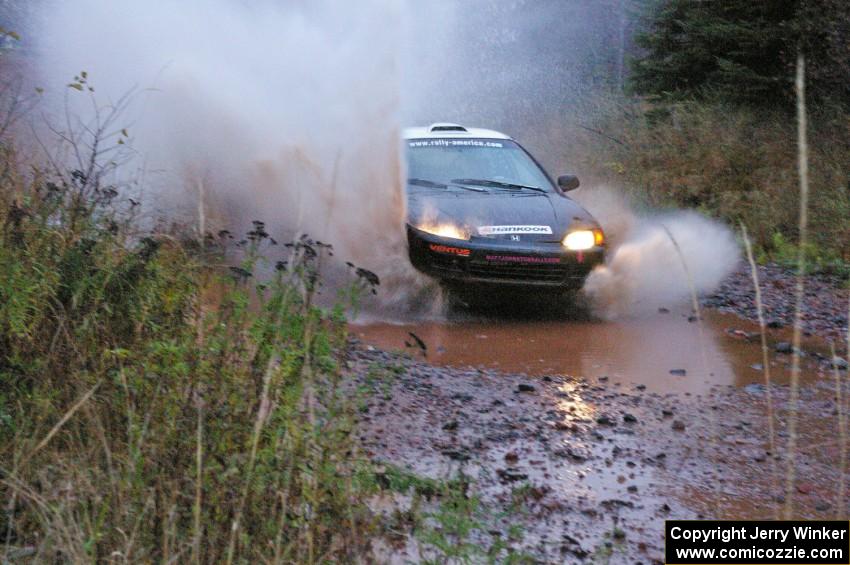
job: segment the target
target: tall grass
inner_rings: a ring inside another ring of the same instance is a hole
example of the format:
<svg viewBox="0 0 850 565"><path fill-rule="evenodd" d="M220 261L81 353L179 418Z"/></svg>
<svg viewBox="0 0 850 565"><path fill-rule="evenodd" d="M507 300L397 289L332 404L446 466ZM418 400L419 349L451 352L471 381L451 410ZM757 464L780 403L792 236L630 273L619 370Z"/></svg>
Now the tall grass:
<svg viewBox="0 0 850 565"><path fill-rule="evenodd" d="M771 469L771 492L778 492L778 481L776 463L776 448L775 419L772 388L771 369L767 338L767 326L765 318L758 270L754 256L752 244L746 227L742 224L742 237L754 287L756 308L759 326L765 387L766 402ZM774 507L774 519L779 519L778 507Z"/></svg>
<svg viewBox="0 0 850 565"><path fill-rule="evenodd" d="M583 103L570 125L564 126L565 119L552 120L546 145L565 148L559 158L591 181L622 187L652 208L677 207L697 209L732 225L747 224L758 259L772 259L795 267L798 227L799 200L795 119L781 111L731 106L720 101L708 101L653 104L640 100L601 95ZM850 194L846 165L850 151L850 121L845 111L833 108L818 108L811 113L809 148L811 197L810 238L805 247L810 268L846 270L846 263L850 261Z"/></svg>
<svg viewBox="0 0 850 565"><path fill-rule="evenodd" d="M837 499L839 510L837 517L842 520L846 515L846 510L844 505L845 495L845 486L846 480L844 475L847 463L848 445L848 427L847 423L848 413L848 406L846 402L842 400L840 391L842 384L835 357L833 353L833 369L835 373L837 389L837 400L839 413L841 417L839 424L840 450L841 464L840 470L841 474ZM846 336L846 348L845 359L850 363L850 296L848 296L848 304Z"/></svg>
<svg viewBox="0 0 850 565"><path fill-rule="evenodd" d="M178 234L137 234L129 210L115 189L78 170L59 176L35 170L31 175L11 172L0 179L0 496L4 503L0 526L0 554L5 560L24 551L40 562L349 562L366 557L374 523L364 502L371 484L352 436L353 410L341 392L341 363L346 349L343 305L324 310L313 303L326 246L304 237L286 246L276 246L259 221L239 244L225 231L202 247Z"/></svg>
<svg viewBox="0 0 850 565"><path fill-rule="evenodd" d="M795 304L792 343L793 348L790 387L788 428L788 441L786 457L786 497L784 513L785 519L792 519L794 504L794 483L796 475L796 460L799 388L803 306L805 287L806 259L806 251L808 239L808 204L809 196L807 120L805 92L805 61L801 53L797 59L795 86L797 105L798 174L800 194L799 203L799 236L795 293Z"/></svg>
<svg viewBox="0 0 850 565"><path fill-rule="evenodd" d="M845 505L844 507L846 478L845 476L847 464L847 433L845 403L843 398L842 387L843 386L839 368L836 362L836 350L833 342L831 344L832 368L836 393L835 397L838 420L839 464L839 475L838 484L836 488L836 503L837 511L836 518L841 519L845 514Z"/></svg>
<svg viewBox="0 0 850 565"><path fill-rule="evenodd" d="M697 325L699 334L699 341L702 366L705 373L709 375L709 363L705 345L706 343L704 322L700 306L698 292L686 258L678 242L672 233L666 225L661 225L672 244L685 274L691 300L691 304ZM719 444L720 439L719 434L719 428L715 412L711 409L709 418L711 434L711 439L715 446ZM719 491L714 501L715 505L715 511L719 511L720 495Z"/></svg>

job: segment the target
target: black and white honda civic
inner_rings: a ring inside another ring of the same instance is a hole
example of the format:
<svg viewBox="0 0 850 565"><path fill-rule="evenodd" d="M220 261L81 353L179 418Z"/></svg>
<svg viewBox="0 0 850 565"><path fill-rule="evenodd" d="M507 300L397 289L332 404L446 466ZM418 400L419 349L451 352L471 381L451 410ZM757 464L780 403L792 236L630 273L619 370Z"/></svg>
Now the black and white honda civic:
<svg viewBox="0 0 850 565"><path fill-rule="evenodd" d="M508 287L534 287L539 290L574 291L581 287L589 272L605 258L604 234L597 221L581 206L565 193L580 186L576 176L562 175L554 182L532 156L510 137L495 131L463 127L455 124L434 124L428 127L406 129L404 135L407 163L408 220L407 227L410 260L417 269L456 288L484 285Z"/></svg>

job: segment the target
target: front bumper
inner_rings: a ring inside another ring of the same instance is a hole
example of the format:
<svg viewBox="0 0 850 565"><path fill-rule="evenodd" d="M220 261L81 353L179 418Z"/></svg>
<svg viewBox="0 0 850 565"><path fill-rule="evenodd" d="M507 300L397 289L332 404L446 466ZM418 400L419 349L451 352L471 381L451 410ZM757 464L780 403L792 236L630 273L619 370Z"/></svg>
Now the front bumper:
<svg viewBox="0 0 850 565"><path fill-rule="evenodd" d="M417 269L429 275L447 282L467 284L532 287L556 290L579 290L592 269L604 261L604 248L600 246L580 252L566 250L559 242L515 242L506 240L485 238L474 238L468 241L456 240L435 236L408 226L407 231L410 261Z"/></svg>

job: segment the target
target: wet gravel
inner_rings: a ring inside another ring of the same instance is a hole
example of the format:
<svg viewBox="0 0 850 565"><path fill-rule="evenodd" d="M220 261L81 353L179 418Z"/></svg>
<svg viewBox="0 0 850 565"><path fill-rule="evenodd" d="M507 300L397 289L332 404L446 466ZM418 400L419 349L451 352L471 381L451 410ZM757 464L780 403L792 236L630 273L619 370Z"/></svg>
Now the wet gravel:
<svg viewBox="0 0 850 565"><path fill-rule="evenodd" d="M801 387L798 406L792 411L788 385L713 386L706 394L652 392L642 384L626 385L602 377L590 381L580 376L532 376L489 369L436 366L407 354L386 352L352 340L348 363L352 383L370 392L359 416L358 433L362 449L378 465L394 465L429 478L453 478L461 471L472 479L472 493L481 499L480 525L468 541L486 549L499 540L513 551L522 551L541 563L663 563L664 519L766 519L776 517L787 496L783 487L790 460L797 475L791 495L795 518L834 519L850 511L837 506L839 484L850 485L850 476L841 481L841 440L835 432L839 414L850 412L850 407L836 403L836 385L828 372ZM808 278L803 328L811 335L838 342L846 338L848 292L836 277ZM760 267L766 316L776 334L794 321L794 274L777 266ZM751 320L757 319L749 270L742 265L704 304ZM410 536L388 542L379 562L404 563L422 560L421 548ZM787 458L788 422L795 413L798 421L798 452ZM845 404L850 395L846 369L839 385ZM768 421L775 423L774 445L770 442ZM775 410L768 420L768 391ZM404 506L409 500L395 498L392 504Z"/></svg>
<svg viewBox="0 0 850 565"><path fill-rule="evenodd" d="M827 341L834 341L839 351L843 349L842 344L846 344L848 323L848 301L850 297L847 288L847 281L836 276L824 275L812 275L805 278L805 294L803 312L803 329L806 335L819 337ZM758 266L758 271L766 322L772 328L792 327L794 318L796 278L793 271L777 265ZM749 266L742 262L736 271L723 282L715 293L705 298L703 304L754 321L758 320L753 283Z"/></svg>
<svg viewBox="0 0 850 565"><path fill-rule="evenodd" d="M487 548L498 538L542 563L591 562L596 558L611 563L662 563L664 519L720 518L772 518L784 493L769 478L783 470L788 387L770 387L776 408L776 453L771 452L767 433L764 386L717 387L705 396L649 392L645 387L554 376L538 378L489 370L436 367L404 355L389 353L354 343L348 365L357 385L373 391L360 416L359 435L362 447L377 464L391 464L430 478L449 478L461 470L473 479L473 493L481 498L483 522L470 541ZM834 517L838 446L834 432L837 412L830 381L803 388L798 412L804 416L797 467L796 515L824 519ZM401 563L420 560L416 543L397 543L387 561ZM511 538L511 527L521 525L523 535Z"/></svg>

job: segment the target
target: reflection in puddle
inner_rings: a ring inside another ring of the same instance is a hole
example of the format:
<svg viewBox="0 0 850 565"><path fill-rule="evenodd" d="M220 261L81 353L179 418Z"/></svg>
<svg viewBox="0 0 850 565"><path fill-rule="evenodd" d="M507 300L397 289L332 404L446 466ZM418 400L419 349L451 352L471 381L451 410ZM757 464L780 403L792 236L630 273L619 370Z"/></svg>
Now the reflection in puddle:
<svg viewBox="0 0 850 565"><path fill-rule="evenodd" d="M567 375L591 379L607 379L613 384L645 385L650 391L663 392L705 393L714 385L744 385L763 382L762 359L756 327L736 317L711 311L705 314L704 331L700 332L698 323L688 321L687 312L673 312L613 322L580 320L556 321L475 320L462 322L427 322L412 324L372 323L352 326L351 332L366 343L385 349L405 349L405 341L411 342L410 332L416 334L428 346L427 361L438 365L483 367L508 372L536 375ZM771 364L772 376L776 382L788 382L790 357L776 355ZM817 362L810 362L803 377L809 379L816 376Z"/></svg>
<svg viewBox="0 0 850 565"><path fill-rule="evenodd" d="M558 408L566 413L569 417L561 424L568 425L574 421L590 421L596 417L597 410L595 406L585 401L581 395L577 393L575 385L570 384L566 384L561 387L561 391L565 396L558 404Z"/></svg>

